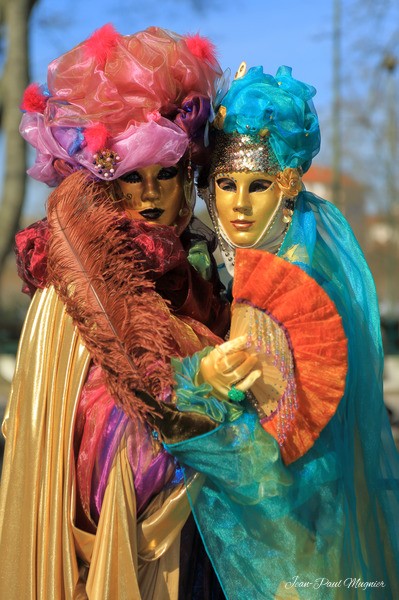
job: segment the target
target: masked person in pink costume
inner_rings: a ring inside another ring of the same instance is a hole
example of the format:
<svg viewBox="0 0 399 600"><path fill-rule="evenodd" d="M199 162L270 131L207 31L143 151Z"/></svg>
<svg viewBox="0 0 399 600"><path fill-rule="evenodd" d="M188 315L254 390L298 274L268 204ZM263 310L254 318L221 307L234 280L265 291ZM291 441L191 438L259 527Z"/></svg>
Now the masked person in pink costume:
<svg viewBox="0 0 399 600"><path fill-rule="evenodd" d="M220 72L211 44L198 36L184 37L154 27L131 36L121 36L109 24L49 65L47 86L30 85L24 95L21 134L36 150L36 161L28 174L56 188L48 200L46 219L17 234L18 267L27 291L33 298L20 342L15 376L3 429L7 440L0 499L1 597L48 600L80 598L153 600L190 598L194 586L199 586L203 599L221 593L208 562L179 571L180 556L189 545L194 564L202 550L192 553L194 541L188 528L184 532L185 546L180 547L181 532L190 511L178 465L159 443L156 430L159 417L174 440L183 428L195 436L208 430L209 420L174 411L168 404L174 381L169 357L184 357L221 342L228 325L228 309L222 299L204 228L193 218L193 166L205 160L204 132ZM196 575L198 569L204 574L201 582Z"/></svg>

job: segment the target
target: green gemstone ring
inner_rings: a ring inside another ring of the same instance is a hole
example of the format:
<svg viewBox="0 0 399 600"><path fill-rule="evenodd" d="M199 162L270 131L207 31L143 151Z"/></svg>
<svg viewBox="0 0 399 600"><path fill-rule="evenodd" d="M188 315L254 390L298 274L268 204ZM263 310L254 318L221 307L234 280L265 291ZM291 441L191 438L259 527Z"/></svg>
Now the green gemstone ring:
<svg viewBox="0 0 399 600"><path fill-rule="evenodd" d="M229 391L228 394L228 399L233 400L231 401L239 402L243 401L246 396L245 392L239 390L233 385Z"/></svg>

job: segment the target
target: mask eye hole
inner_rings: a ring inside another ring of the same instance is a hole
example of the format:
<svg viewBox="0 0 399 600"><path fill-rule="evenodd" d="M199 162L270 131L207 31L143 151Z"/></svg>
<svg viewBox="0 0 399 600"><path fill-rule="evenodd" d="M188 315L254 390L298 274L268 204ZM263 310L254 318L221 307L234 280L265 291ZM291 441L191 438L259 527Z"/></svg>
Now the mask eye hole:
<svg viewBox="0 0 399 600"><path fill-rule="evenodd" d="M131 171L131 172L124 174L120 179L125 182L128 183L137 183L142 182L142 178L138 171Z"/></svg>
<svg viewBox="0 0 399 600"><path fill-rule="evenodd" d="M223 177L216 180L216 182L219 188L224 191L231 192L235 192L237 189L236 184L232 179Z"/></svg>
<svg viewBox="0 0 399 600"><path fill-rule="evenodd" d="M178 172L178 168L174 166L170 166L172 167L165 167L161 169L160 170L157 176L158 181L159 180L165 180L172 179L177 176Z"/></svg>
<svg viewBox="0 0 399 600"><path fill-rule="evenodd" d="M269 189L271 186L273 182L269 180L262 179L258 180L252 181L249 187L249 193L252 193L263 192Z"/></svg>

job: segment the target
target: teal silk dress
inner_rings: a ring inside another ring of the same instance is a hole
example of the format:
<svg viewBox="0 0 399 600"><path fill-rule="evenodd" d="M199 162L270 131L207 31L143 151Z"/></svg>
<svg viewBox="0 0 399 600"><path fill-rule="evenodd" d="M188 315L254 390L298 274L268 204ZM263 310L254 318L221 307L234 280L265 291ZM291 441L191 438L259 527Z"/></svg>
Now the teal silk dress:
<svg viewBox="0 0 399 600"><path fill-rule="evenodd" d="M263 600L275 598L332 599L399 599L399 457L395 447L383 401L382 379L383 361L378 305L373 280L363 255L346 220L333 205L307 192L300 192L292 222L279 253L280 257L298 266L323 288L333 302L341 318L348 344L348 367L344 392L336 411L308 451L288 465L284 464L278 442L260 426L258 417L248 404L239 418L225 420L213 432L166 447L184 467L186 480L190 482L193 472L202 472L206 477L200 492L189 496L195 518L207 550L228 600ZM315 410L323 406L322 390L316 404ZM314 371L316 383L319 373Z"/></svg>

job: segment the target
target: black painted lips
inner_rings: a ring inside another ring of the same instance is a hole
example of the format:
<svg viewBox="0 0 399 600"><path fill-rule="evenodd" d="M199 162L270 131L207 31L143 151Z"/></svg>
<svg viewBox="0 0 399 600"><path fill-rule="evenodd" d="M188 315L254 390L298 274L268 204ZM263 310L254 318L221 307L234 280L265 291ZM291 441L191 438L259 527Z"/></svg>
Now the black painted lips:
<svg viewBox="0 0 399 600"><path fill-rule="evenodd" d="M140 211L139 210L140 215L144 217L147 220L157 220L164 212L164 210L159 208L150 208L152 209L147 209Z"/></svg>

